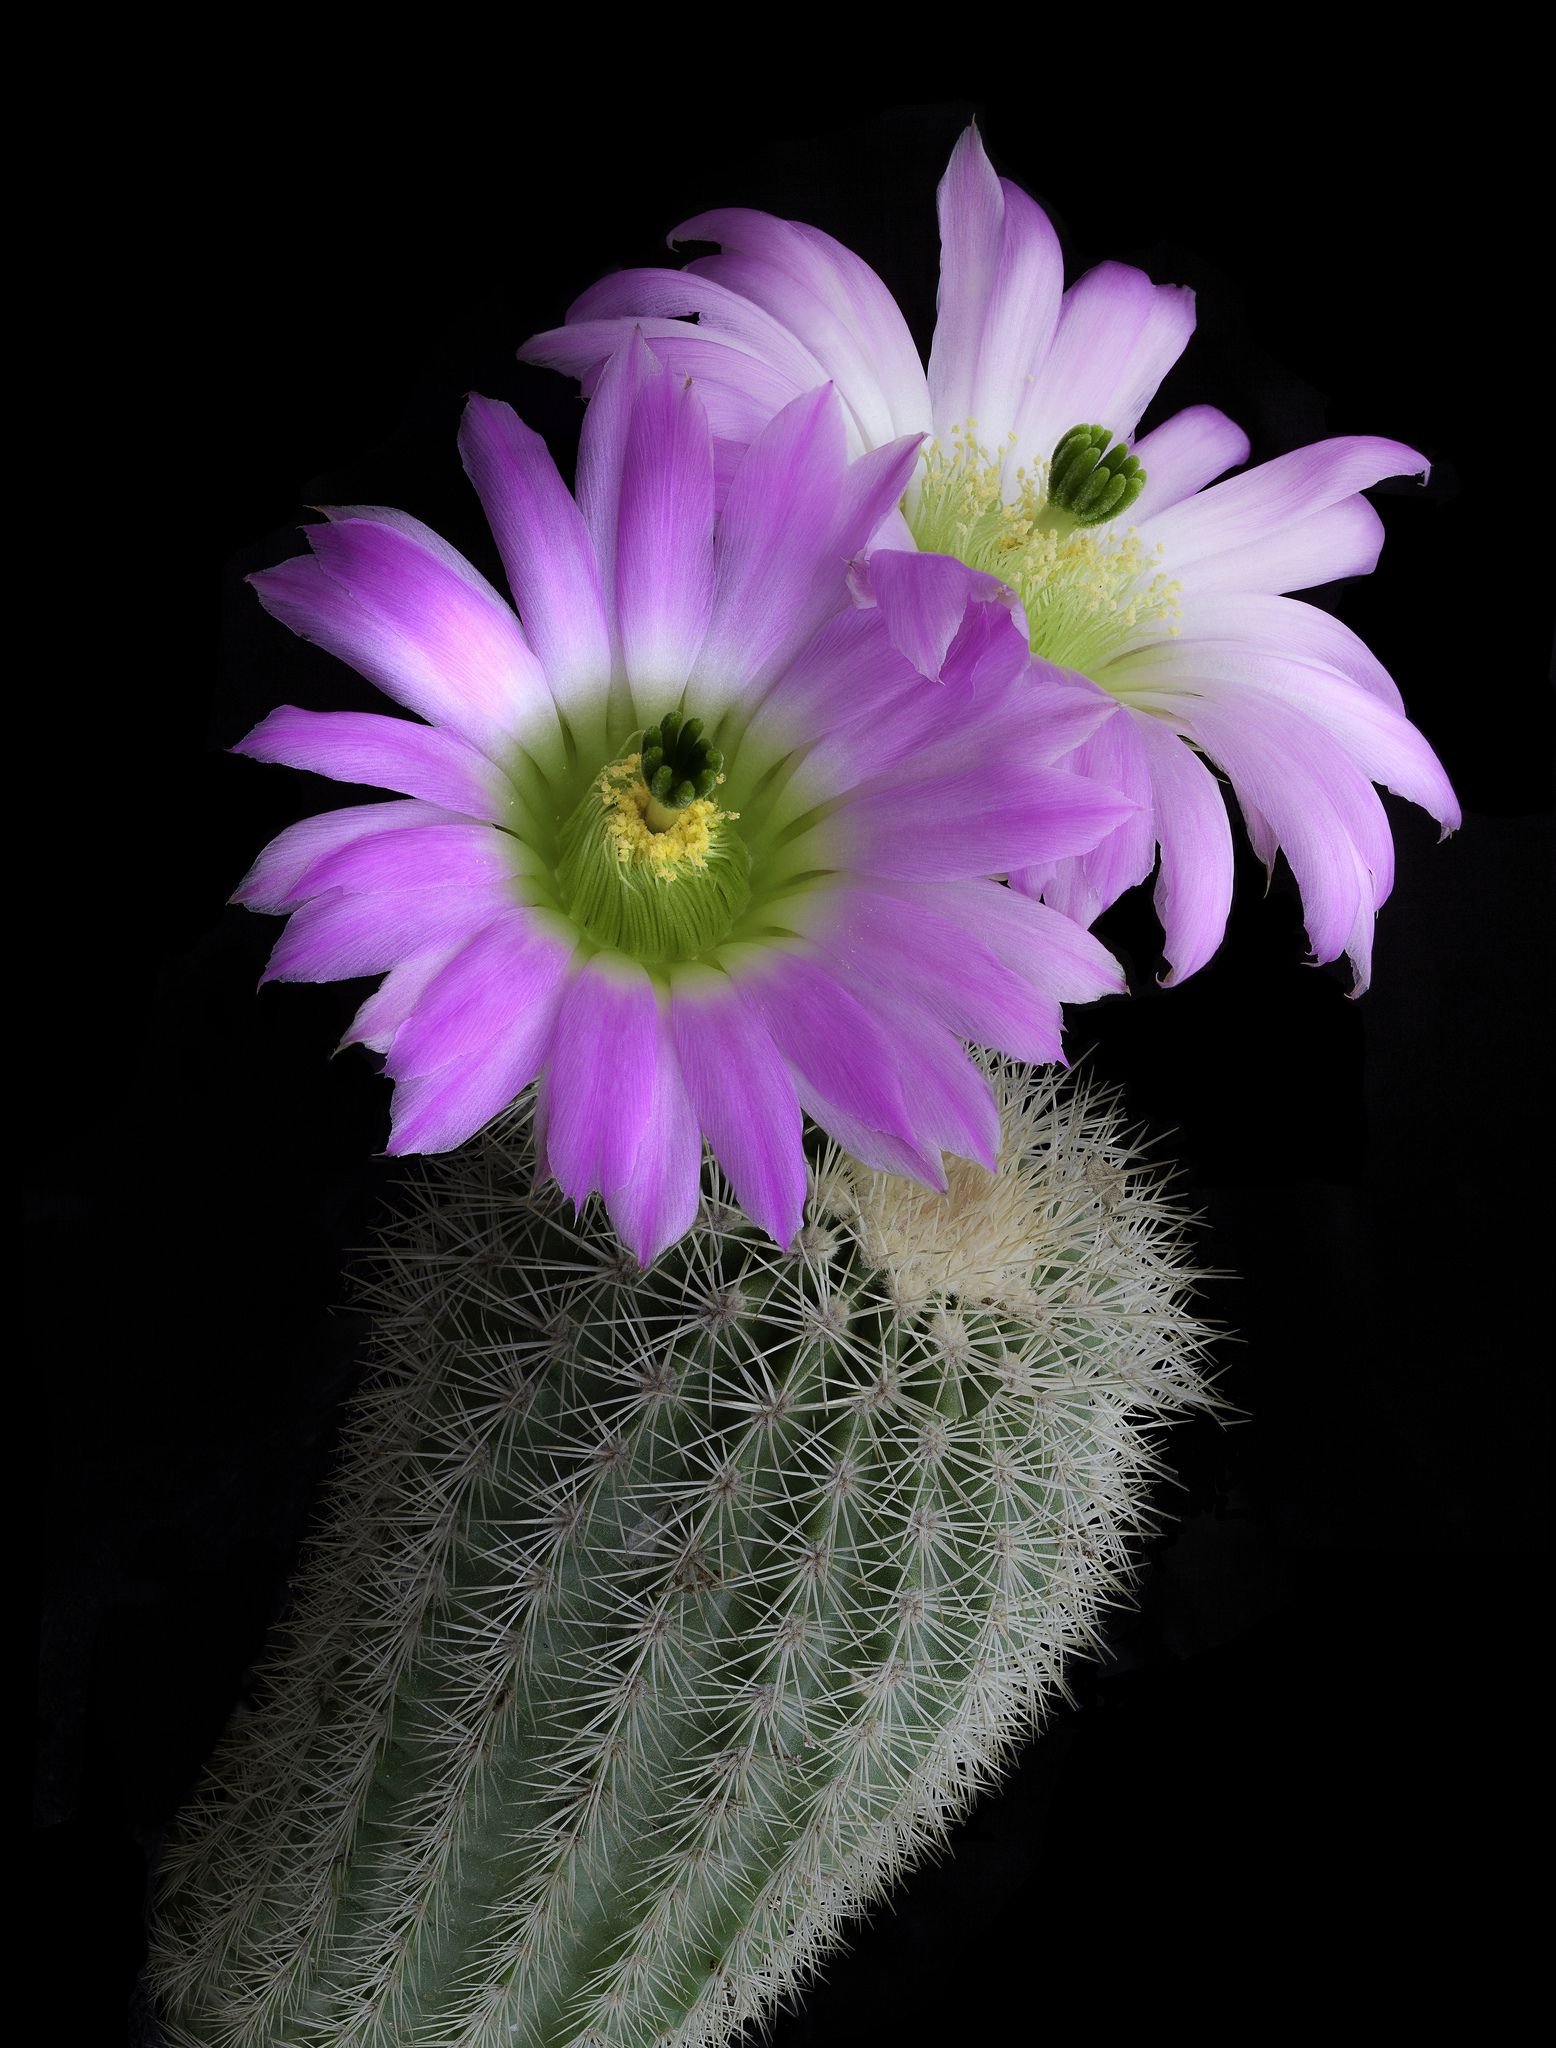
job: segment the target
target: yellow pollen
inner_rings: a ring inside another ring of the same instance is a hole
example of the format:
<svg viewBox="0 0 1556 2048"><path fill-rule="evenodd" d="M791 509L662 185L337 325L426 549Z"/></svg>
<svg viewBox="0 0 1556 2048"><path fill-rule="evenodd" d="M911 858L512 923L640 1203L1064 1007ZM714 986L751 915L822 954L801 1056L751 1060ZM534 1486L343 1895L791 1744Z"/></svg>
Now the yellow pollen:
<svg viewBox="0 0 1556 2048"><path fill-rule="evenodd" d="M595 784L601 800L609 843L617 859L668 881L680 865L705 866L713 840L714 828L722 822L738 819L738 813L721 810L711 798L699 798L676 814L674 823L657 832L646 822L651 795L639 772L640 756L634 753L604 768Z"/></svg>
<svg viewBox="0 0 1556 2048"><path fill-rule="evenodd" d="M908 520L921 550L951 554L975 568L996 576L1018 594L1025 608L1033 652L1062 666L1078 669L1106 686L1105 668L1145 638L1176 633L1181 586L1160 567L1161 546L1148 549L1133 526L1079 526L1047 497L1048 461L1018 467L1009 483L1004 472L1017 438L1011 433L1007 453L996 460L975 438L971 421L966 430L954 426L949 445L931 444L908 506Z"/></svg>

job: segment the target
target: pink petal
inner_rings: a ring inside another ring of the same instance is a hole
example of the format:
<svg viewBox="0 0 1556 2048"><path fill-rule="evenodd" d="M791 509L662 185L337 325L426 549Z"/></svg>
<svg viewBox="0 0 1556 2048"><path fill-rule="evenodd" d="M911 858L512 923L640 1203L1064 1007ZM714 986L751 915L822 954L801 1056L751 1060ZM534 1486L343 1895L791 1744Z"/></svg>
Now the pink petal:
<svg viewBox="0 0 1556 2048"><path fill-rule="evenodd" d="M1184 981L1213 957L1224 935L1232 897L1234 866L1230 827L1221 787L1186 742L1148 713L1129 714L1149 761L1157 835L1161 846L1160 868L1154 895L1155 906L1164 930L1165 986Z"/></svg>
<svg viewBox="0 0 1556 2048"><path fill-rule="evenodd" d="M1376 437L1350 436L1332 439L1290 452L1169 507L1140 524L1141 539L1148 545L1163 543L1170 572L1179 574L1185 566L1261 540L1338 503L1386 477L1426 472L1427 459L1400 443Z"/></svg>
<svg viewBox="0 0 1556 2048"><path fill-rule="evenodd" d="M930 429L931 419L924 373L915 344L894 299L874 271L850 250L815 228L743 209L720 209L681 224L670 241L712 241L763 266L748 288L751 296L792 330L825 368L855 416L866 445ZM714 259L689 266L700 275L719 276ZM856 395L852 371L854 359L866 366ZM884 421L876 419L876 395L886 408Z"/></svg>
<svg viewBox="0 0 1556 2048"><path fill-rule="evenodd" d="M1126 440L1164 377L1185 348L1194 328L1194 294L1185 288L1155 285L1144 272L1112 262L1100 264L1068 289L1051 349L1016 418L1017 450L1012 460L1047 460L1061 436L1077 423L1105 424L1114 436Z"/></svg>
<svg viewBox="0 0 1556 2048"><path fill-rule="evenodd" d="M876 548L851 578L856 601L877 606L896 646L930 681L940 681L948 652L964 624L969 603L995 604L1014 616L1019 604L1014 592L997 579L972 570L950 556ZM1020 630L1025 638L1024 615Z"/></svg>
<svg viewBox="0 0 1556 2048"><path fill-rule="evenodd" d="M1133 514L1135 524L1196 493L1249 458L1250 442L1241 428L1213 406L1201 405L1181 410L1134 444L1133 452L1146 471L1146 481Z"/></svg>
<svg viewBox="0 0 1556 2048"><path fill-rule="evenodd" d="M649 718L677 704L707 631L713 594L713 462L708 423L695 390L656 365L635 393L623 445L614 570L616 612L625 667L639 715Z"/></svg>
<svg viewBox="0 0 1556 2048"><path fill-rule="evenodd" d="M674 1040L687 1093L699 1123L742 1208L783 1247L790 1245L802 1218L806 1184L801 1115L792 1076L764 1026L727 978L708 972L689 971L677 975L672 990L671 1015Z"/></svg>
<svg viewBox="0 0 1556 2048"><path fill-rule="evenodd" d="M433 1074L457 1062L485 1057L495 1045L515 1051L521 1043L541 1044L555 1010L559 983L572 951L572 940L521 909L509 908L477 933L430 978L389 1046L386 1069L397 1080Z"/></svg>
<svg viewBox="0 0 1556 2048"><path fill-rule="evenodd" d="M382 973L414 955L464 939L482 928L512 903L507 886L487 885L473 889L429 888L398 894L364 894L336 888L297 908L274 948L261 983L276 980L326 981Z"/></svg>
<svg viewBox="0 0 1556 2048"><path fill-rule="evenodd" d="M1362 640L1334 615L1298 600L1261 591L1186 591L1179 607L1179 637L1186 641L1222 640L1318 663L1341 674L1387 706L1402 714L1405 707L1395 682Z"/></svg>
<svg viewBox="0 0 1556 2048"><path fill-rule="evenodd" d="M525 643L516 619L495 591L435 535L404 515L375 514L373 518L341 517L329 525L304 529L316 556L292 561L250 578L267 609L299 633L351 663L399 702L437 725L449 727L500 764L516 742L536 732L554 731L554 709L543 671Z"/></svg>
<svg viewBox="0 0 1556 2048"><path fill-rule="evenodd" d="M471 395L460 429L461 456L488 518L528 640L545 671L554 696L577 727L602 697L611 672L610 638L598 566L584 519L541 438L519 420L510 407Z"/></svg>
<svg viewBox="0 0 1556 2048"><path fill-rule="evenodd" d="M641 1264L647 1265L691 1226L698 1210L703 1137L683 1083L666 1007L662 1001L657 1004L649 1044L651 1068L646 1095L646 1111L636 1156L627 1171L604 1181L603 1194L612 1222Z"/></svg>
<svg viewBox="0 0 1556 2048"><path fill-rule="evenodd" d="M630 1180L651 1111L655 1083L658 1007L653 983L642 967L618 954L597 955L572 979L561 1002L547 1082L548 1111L547 1156L560 1188L577 1205L603 1186L620 1189ZM644 1161L644 1171L653 1171L653 1161Z"/></svg>
<svg viewBox="0 0 1556 2048"><path fill-rule="evenodd" d="M1369 574L1376 563L1384 537L1382 521L1367 500L1357 494L1261 537L1195 562L1188 580L1193 597L1224 592L1272 593L1317 588L1341 578Z"/></svg>
<svg viewBox="0 0 1556 2048"><path fill-rule="evenodd" d="M1246 707L1249 717L1257 717L1259 704L1280 705L1320 727L1333 738L1368 779L1423 807L1447 830L1456 830L1462 821L1455 795L1431 747L1400 711L1343 676L1315 662L1286 659L1258 647L1212 641L1180 640L1137 656L1130 663L1131 681L1160 677L1163 689L1179 688L1189 700L1180 713L1191 730L1199 730L1201 704L1207 700Z"/></svg>
<svg viewBox="0 0 1556 2048"><path fill-rule="evenodd" d="M1309 938L1318 961L1333 959L1352 945L1358 925L1386 898L1392 883L1392 844L1386 819L1373 787L1336 741L1309 719L1269 701L1253 706L1207 698L1193 705L1193 736L1206 754L1226 771L1240 800L1245 796L1267 820L1289 862L1301 892Z"/></svg>
<svg viewBox="0 0 1556 2048"><path fill-rule="evenodd" d="M839 555L831 547L846 462L842 417L831 387L823 386L786 406L753 442L736 468L721 516L716 543L717 574L711 624L698 663L698 681L715 697L762 686L783 670L828 617L847 603Z"/></svg>
<svg viewBox="0 0 1556 2048"><path fill-rule="evenodd" d="M518 843L509 835L466 819L447 823L418 823L407 829L366 836L324 854L296 881L297 894L310 896L341 888L362 893L393 893L424 890L500 890L510 882L517 869Z"/></svg>
<svg viewBox="0 0 1556 2048"><path fill-rule="evenodd" d="M966 428L973 411L978 355L1003 248L1003 197L998 179L984 151L975 126L970 126L959 138L937 191L941 257L936 323L927 375L936 430L945 436L953 424Z"/></svg>
<svg viewBox="0 0 1556 2048"><path fill-rule="evenodd" d="M514 810L514 790L502 772L483 754L455 732L370 713L317 713L282 705L232 749L248 757L312 771L342 781L401 791L447 810L494 823L508 819Z"/></svg>
<svg viewBox="0 0 1556 2048"><path fill-rule="evenodd" d="M429 984L470 940L468 933L455 940L435 945L406 959L391 969L377 990L359 1008L338 1049L359 1043L381 1054L386 1054L399 1028L407 1021Z"/></svg>
<svg viewBox="0 0 1556 2048"><path fill-rule="evenodd" d="M918 782L910 792L897 788L848 797L816 833L817 842L842 870L909 881L935 881L1003 874L1087 850L1134 810L1127 800L1081 777L1038 767L1007 753Z"/></svg>
<svg viewBox="0 0 1556 2048"><path fill-rule="evenodd" d="M230 899L258 912L280 912L292 909L305 898L297 886L301 878L330 853L376 834L400 832L410 826L458 822L452 814L416 801L365 804L319 814L287 828L265 847Z"/></svg>
<svg viewBox="0 0 1556 2048"><path fill-rule="evenodd" d="M775 1045L796 1071L801 1083L815 1096L877 1130L899 1138L911 1138L914 1126L894 1069L894 1047L890 1036L839 982L819 955L793 947L728 947L719 959L737 981L743 999L760 1017Z"/></svg>

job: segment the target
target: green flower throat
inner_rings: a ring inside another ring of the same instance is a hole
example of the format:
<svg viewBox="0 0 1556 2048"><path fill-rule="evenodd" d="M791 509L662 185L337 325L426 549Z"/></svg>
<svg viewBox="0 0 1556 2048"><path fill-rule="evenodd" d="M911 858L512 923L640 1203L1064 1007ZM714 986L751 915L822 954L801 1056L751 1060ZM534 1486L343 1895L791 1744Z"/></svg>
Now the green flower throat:
<svg viewBox="0 0 1556 2048"><path fill-rule="evenodd" d="M932 444L904 510L920 550L951 555L1003 582L1023 600L1033 654L1102 681L1101 671L1123 654L1142 627L1164 625L1173 632L1180 587L1159 569L1159 550L1148 551L1134 528L1116 525L1136 501L1147 480L1142 466L1099 425L1080 424L1061 437L1049 461L1006 475L1007 459L993 457L975 438L975 421L953 429L949 447Z"/></svg>

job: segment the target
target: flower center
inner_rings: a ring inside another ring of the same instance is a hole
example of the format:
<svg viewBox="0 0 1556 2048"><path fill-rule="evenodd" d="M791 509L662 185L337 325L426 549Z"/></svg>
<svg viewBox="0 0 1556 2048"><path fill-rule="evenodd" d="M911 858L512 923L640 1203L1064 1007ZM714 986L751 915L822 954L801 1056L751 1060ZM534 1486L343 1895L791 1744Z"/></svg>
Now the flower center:
<svg viewBox="0 0 1556 2048"><path fill-rule="evenodd" d="M619 950L646 964L691 960L718 946L750 901L750 857L733 823L739 814L720 809L711 794L723 780L723 755L702 740L699 720L683 722L673 713L629 743L629 751L599 771L561 830L556 874L567 909L575 923L603 946Z"/></svg>
<svg viewBox="0 0 1556 2048"><path fill-rule="evenodd" d="M1134 503L1146 481L1141 465L1100 426L1078 425L1061 438L1050 460L1006 477L1006 461L992 457L974 437L974 421L965 429L953 427L949 449L933 443L906 514L920 550L950 554L1006 583L1023 600L1033 653L1059 665L1079 670L1106 687L1105 669L1127 650L1141 628L1164 625L1174 632L1180 587L1160 570L1160 548L1148 552L1135 529L1110 525Z"/></svg>

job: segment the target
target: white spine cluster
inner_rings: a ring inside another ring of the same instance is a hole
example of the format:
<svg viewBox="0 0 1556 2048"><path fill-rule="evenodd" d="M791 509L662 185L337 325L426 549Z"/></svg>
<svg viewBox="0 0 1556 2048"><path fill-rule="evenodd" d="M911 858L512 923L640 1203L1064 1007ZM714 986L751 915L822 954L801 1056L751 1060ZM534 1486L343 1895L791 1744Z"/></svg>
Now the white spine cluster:
<svg viewBox="0 0 1556 2048"><path fill-rule="evenodd" d="M367 1282L379 1336L379 1369L354 1409L339 1481L258 1708L230 1731L168 1860L152 1966L176 2044L199 2048L720 2048L813 1972L845 1926L943 1835L1063 1685L1063 1665L1127 1588L1162 1422L1207 1399L1182 1216L1121 1134L1110 1106L1015 1069L996 1068L1006 1133L998 1175L957 1164L946 1198L826 1154L794 1250L780 1253L733 1208L711 1164L697 1226L643 1274L590 1211L579 1221L516 1174L513 1129L426 1169Z"/></svg>

